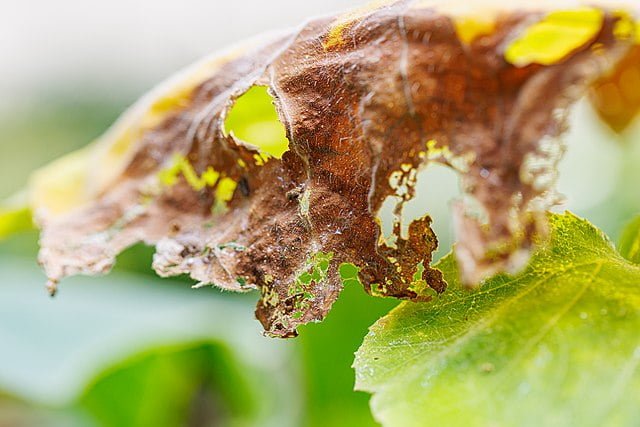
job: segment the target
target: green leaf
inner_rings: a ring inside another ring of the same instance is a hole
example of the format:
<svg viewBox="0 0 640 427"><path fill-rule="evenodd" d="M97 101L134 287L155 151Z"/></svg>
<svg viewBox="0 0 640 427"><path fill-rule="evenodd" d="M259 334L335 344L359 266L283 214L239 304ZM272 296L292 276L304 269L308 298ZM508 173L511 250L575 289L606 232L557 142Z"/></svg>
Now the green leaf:
<svg viewBox="0 0 640 427"><path fill-rule="evenodd" d="M586 221L569 214L551 215L552 235L551 242L538 251L525 271L514 277L501 275L488 280L475 292L460 286L453 256L447 256L439 265L449 283L448 290L431 304L403 303L374 325L356 355L356 388L373 393L371 405L375 417L386 426L458 425L471 426L571 426L636 425L640 415L640 269L617 254L606 236Z"/></svg>
<svg viewBox="0 0 640 427"><path fill-rule="evenodd" d="M303 422L296 425L303 427L374 427L378 425L373 419L368 406L368 395L364 393L353 393L353 372L350 366L353 361L353 354L357 349L366 333L368 326L398 304L398 300L390 298L373 298L365 293L357 277L358 267L344 265L339 269L346 274L345 287L330 314L321 324L311 324L301 327L301 334L295 341L301 355L303 372L307 387L302 392L307 402L304 412Z"/></svg>
<svg viewBox="0 0 640 427"><path fill-rule="evenodd" d="M17 233L33 229L32 213L28 203L28 197L26 192L20 192L5 200L0 205L0 240Z"/></svg>
<svg viewBox="0 0 640 427"><path fill-rule="evenodd" d="M29 230L33 228L32 218L30 209L26 207L8 208L0 206L0 239L3 239L13 234L23 231Z"/></svg>
<svg viewBox="0 0 640 427"><path fill-rule="evenodd" d="M0 253L0 425L4 425L2 395L6 394L32 413L47 409L42 421L25 425L94 427L199 425L187 423L199 415L211 421L208 402L216 405L215 425L234 426L254 425L279 427L296 425L301 409L298 369L293 347L261 337L259 325L251 318L254 302L244 296L190 288L191 283L121 272L121 266L109 276L92 279L76 276L53 301L44 290L44 278L32 256L25 259L5 253ZM75 424L63 418L61 424L54 421L59 417L81 412L83 420ZM138 249L127 263L132 264L151 255ZM24 425L15 421L6 425Z"/></svg>
<svg viewBox="0 0 640 427"><path fill-rule="evenodd" d="M97 378L80 400L80 407L92 415L99 426L110 427L125 426L143 426L168 427L183 425L213 425L242 426L266 420L257 420L257 404L260 400L245 374L240 370L230 353L221 346L206 342L200 342L155 349L135 356L113 367Z"/></svg>
<svg viewBox="0 0 640 427"><path fill-rule="evenodd" d="M640 264L640 217L637 217L630 223L625 228L620 239L619 249L622 256L634 263Z"/></svg>

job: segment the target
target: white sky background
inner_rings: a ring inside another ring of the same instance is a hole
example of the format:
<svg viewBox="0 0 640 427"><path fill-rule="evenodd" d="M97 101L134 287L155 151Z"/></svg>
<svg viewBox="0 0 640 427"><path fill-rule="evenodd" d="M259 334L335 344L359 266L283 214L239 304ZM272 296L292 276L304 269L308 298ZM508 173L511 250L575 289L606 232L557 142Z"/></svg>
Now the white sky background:
<svg viewBox="0 0 640 427"><path fill-rule="evenodd" d="M36 101L41 95L62 87L66 90L91 88L99 93L113 93L114 88L140 94L175 71L209 53L263 32L297 26L309 17L341 11L366 2L362 0L198 0L175 1L153 0L107 0L103 1L71 0L50 1L46 0L1 0L0 5L0 77L0 108Z"/></svg>

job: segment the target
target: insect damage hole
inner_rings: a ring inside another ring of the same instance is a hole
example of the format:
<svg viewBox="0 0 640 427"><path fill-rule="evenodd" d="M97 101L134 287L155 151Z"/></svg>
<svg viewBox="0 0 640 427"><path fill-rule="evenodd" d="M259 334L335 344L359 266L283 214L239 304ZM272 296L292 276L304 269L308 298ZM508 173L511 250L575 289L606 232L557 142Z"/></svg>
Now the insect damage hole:
<svg viewBox="0 0 640 427"><path fill-rule="evenodd" d="M451 168L432 161L428 166L418 170L415 187L415 196L403 205L401 221L403 234L407 236L409 224L429 213L433 221L432 227L439 240L438 248L434 255L434 261L450 251L454 240L453 231L453 224L450 205L452 200L460 198L462 193L460 187L458 174Z"/></svg>
<svg viewBox="0 0 640 427"><path fill-rule="evenodd" d="M435 162L432 162L416 171L415 181L412 185L415 190L414 197L404 202L399 194L388 195L375 216L380 228L380 242L395 249L398 238L407 239L409 226L414 221L428 215L433 219L432 227L439 240L439 245L434 257L436 259L445 254L450 250L454 240L453 231L453 222L451 212L450 202L461 197L462 193L459 183L459 177L457 172L451 168ZM399 218L394 211L399 203L403 204ZM398 221L400 225L400 236L395 234L394 226ZM402 192L402 188L398 187Z"/></svg>
<svg viewBox="0 0 640 427"><path fill-rule="evenodd" d="M269 93L268 86L253 86L238 98L228 112L224 122L223 132L226 136L230 134L244 143L257 148L262 155L281 159L283 155L289 148L289 142L286 136L286 130L278 116L273 97Z"/></svg>

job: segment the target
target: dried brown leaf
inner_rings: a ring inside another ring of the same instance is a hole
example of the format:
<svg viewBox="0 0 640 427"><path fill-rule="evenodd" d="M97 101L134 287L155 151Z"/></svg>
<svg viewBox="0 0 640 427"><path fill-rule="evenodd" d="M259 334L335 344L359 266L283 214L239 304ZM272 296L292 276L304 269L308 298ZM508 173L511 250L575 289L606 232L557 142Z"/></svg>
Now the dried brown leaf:
<svg viewBox="0 0 640 427"><path fill-rule="evenodd" d="M140 241L157 247L153 268L163 277L186 273L199 282L235 291L258 289L262 294L256 314L270 336L295 336L297 325L323 319L342 289L340 266L348 263L358 267L360 281L368 292L410 300L426 300L431 296L416 284L423 283L439 294L446 288L441 272L429 266L438 243L427 215L411 223L405 236L396 220L394 242L383 241L377 215L387 197L397 197L396 215L400 218L403 204L412 198L417 171L433 161L458 170L466 198L455 205L457 254L464 281L472 285L496 271L519 269L528 258L535 235L546 232L545 210L557 202L554 184L568 106L584 93L591 82L613 67L631 48L633 41L613 34L620 17L612 13L596 13L597 28L551 63L512 64L505 59L505 50L529 28L546 16L545 10L508 10L480 23L420 2L400 1L334 18L315 19L292 33L269 38L207 64L204 71L176 88L126 117L111 135L96 145L90 171L78 179L88 182L80 207L58 214L40 204L37 214L42 230L40 261L54 285L67 275L106 273L120 251ZM235 100L254 86L268 86L289 141L289 148L280 159L267 156L224 130L224 121ZM102 165L103 158L123 160Z"/></svg>

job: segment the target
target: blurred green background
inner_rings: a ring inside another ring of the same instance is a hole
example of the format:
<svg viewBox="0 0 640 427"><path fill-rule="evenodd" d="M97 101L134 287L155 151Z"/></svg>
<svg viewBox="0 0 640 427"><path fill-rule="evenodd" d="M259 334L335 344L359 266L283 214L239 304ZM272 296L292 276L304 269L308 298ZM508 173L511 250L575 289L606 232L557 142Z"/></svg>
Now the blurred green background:
<svg viewBox="0 0 640 427"><path fill-rule="evenodd" d="M283 341L265 338L252 314L257 294L235 295L212 289L191 290L189 279L162 280L150 271L152 250L138 245L121 255L114 273L100 278L71 278L63 283L58 297L50 299L44 289L44 276L36 264L37 233L25 232L0 243L0 426L375 426L369 412L367 394L353 392L354 373L349 365L369 326L397 302L369 297L358 287L347 287L325 322L304 327L298 339ZM343 0L299 2L287 0L278 9L257 1L240 1L233 4L194 1L182 2L180 7L171 3L115 1L94 10L78 1L67 0L54 7L44 1L11 7L0 19L0 31L11 44L0 50L4 78L0 86L5 96L0 102L0 200L23 187L31 171L57 157L84 145L104 131L126 107L158 81L194 59L231 42L269 29L297 25L304 17L350 7L360 2ZM598 122L585 101L574 110L566 160L562 161L559 188L568 198L564 207L586 217L615 238L624 223L640 211L640 125L618 137ZM441 168L429 168L419 175L419 198L406 209L409 217L431 212L441 243L440 256L449 250L452 242L449 201L457 192L456 176Z"/></svg>

